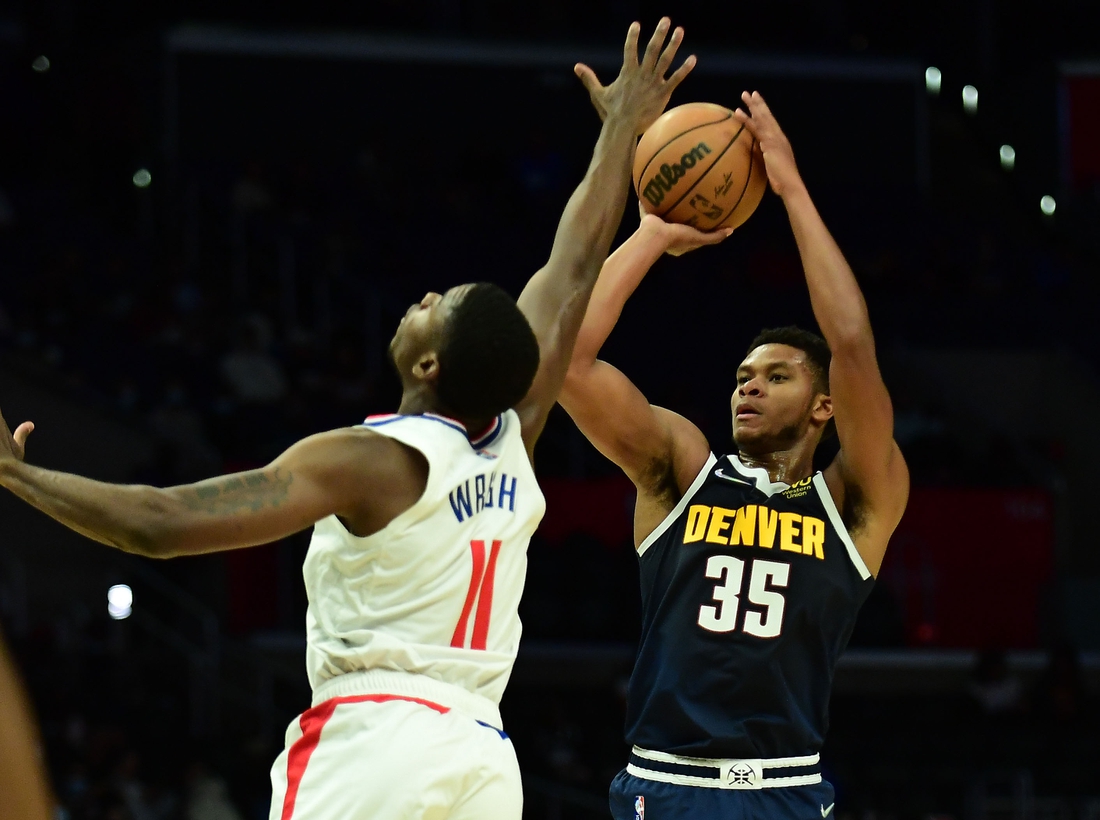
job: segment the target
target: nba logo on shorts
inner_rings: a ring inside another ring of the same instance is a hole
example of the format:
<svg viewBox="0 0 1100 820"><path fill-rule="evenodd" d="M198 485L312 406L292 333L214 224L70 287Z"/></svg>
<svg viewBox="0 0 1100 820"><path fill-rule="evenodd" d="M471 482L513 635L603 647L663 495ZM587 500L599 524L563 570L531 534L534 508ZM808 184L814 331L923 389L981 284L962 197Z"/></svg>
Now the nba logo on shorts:
<svg viewBox="0 0 1100 820"><path fill-rule="evenodd" d="M634 805L635 811L635 820L645 820L645 807L644 796L636 796Z"/></svg>

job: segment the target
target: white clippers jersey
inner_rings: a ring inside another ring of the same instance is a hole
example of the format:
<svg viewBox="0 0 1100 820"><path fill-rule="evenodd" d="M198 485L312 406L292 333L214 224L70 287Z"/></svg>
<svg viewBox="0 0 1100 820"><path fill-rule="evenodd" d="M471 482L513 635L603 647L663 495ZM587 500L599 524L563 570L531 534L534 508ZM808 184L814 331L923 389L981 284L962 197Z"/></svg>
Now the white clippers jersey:
<svg viewBox="0 0 1100 820"><path fill-rule="evenodd" d="M459 687L499 704L516 657L521 631L518 607L525 579L527 546L546 508L521 437L519 416L511 409L498 417L488 431L472 442L460 423L435 414L373 416L363 424L422 452L429 464L428 484L420 500L378 533L362 538L351 535L334 515L317 523L303 568L309 604L307 615L307 669L312 689L343 674L384 670L417 674Z"/></svg>

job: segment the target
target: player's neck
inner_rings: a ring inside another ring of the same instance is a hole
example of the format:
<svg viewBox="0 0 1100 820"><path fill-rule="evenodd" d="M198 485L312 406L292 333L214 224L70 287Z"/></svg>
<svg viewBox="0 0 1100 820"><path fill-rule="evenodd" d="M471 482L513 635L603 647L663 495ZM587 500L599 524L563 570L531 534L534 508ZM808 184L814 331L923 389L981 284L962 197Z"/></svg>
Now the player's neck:
<svg viewBox="0 0 1100 820"><path fill-rule="evenodd" d="M426 413L431 413L448 416L441 407L434 392L424 384L407 386L403 390L401 400L397 412L403 415L418 415Z"/></svg>
<svg viewBox="0 0 1100 820"><path fill-rule="evenodd" d="M475 436L491 425L492 419L473 419L457 417L440 406L434 393L429 390L418 388L411 388L403 392L401 401L397 411L401 415L420 415L426 413L430 413L446 417L458 422L465 427L468 435Z"/></svg>
<svg viewBox="0 0 1100 820"><path fill-rule="evenodd" d="M813 450L800 444L789 449L763 453L739 452L739 458L746 466L764 469L772 482L780 482L791 485L810 476L813 471Z"/></svg>

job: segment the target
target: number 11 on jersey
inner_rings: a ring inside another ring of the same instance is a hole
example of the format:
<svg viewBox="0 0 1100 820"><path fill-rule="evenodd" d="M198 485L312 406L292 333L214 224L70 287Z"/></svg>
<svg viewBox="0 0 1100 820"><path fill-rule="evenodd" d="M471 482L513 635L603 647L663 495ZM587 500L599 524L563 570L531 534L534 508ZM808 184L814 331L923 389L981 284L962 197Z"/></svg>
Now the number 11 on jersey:
<svg viewBox="0 0 1100 820"><path fill-rule="evenodd" d="M473 564L470 583L458 623L452 637L451 646L457 648L465 648L467 630L475 602L477 603L469 649L485 650L491 612L494 581L497 560L502 542L498 540L493 540L487 558L485 540L473 540L470 545Z"/></svg>

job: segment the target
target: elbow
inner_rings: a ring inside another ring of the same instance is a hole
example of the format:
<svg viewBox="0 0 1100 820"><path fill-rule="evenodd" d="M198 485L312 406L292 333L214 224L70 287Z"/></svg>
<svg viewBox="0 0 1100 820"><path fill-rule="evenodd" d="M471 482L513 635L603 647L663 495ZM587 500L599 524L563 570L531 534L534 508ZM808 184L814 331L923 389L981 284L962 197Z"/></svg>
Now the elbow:
<svg viewBox="0 0 1100 820"><path fill-rule="evenodd" d="M839 308L821 317L820 326L834 355L850 351L874 351L874 336L866 304L861 296L856 302L846 307Z"/></svg>
<svg viewBox="0 0 1100 820"><path fill-rule="evenodd" d="M119 546L125 552L142 557L161 560L175 557L180 554L178 550L173 549L169 544L168 540L158 534L142 529L128 533L125 542Z"/></svg>
<svg viewBox="0 0 1100 820"><path fill-rule="evenodd" d="M565 407L569 401L584 393L588 375L591 369L591 362L578 361L574 360L566 372L559 398L559 402Z"/></svg>
<svg viewBox="0 0 1100 820"><path fill-rule="evenodd" d="M873 334L869 324L854 322L849 325L836 328L829 335L827 341L833 358L859 358L869 354L873 357L875 353L875 344Z"/></svg>
<svg viewBox="0 0 1100 820"><path fill-rule="evenodd" d="M585 249L567 265L567 277L570 289L569 302L574 305L578 300L587 300L603 268L604 262L607 256L607 248L599 245L599 238L577 244L577 249Z"/></svg>
<svg viewBox="0 0 1100 820"><path fill-rule="evenodd" d="M572 365L566 373L558 398L558 402L562 407L567 408L571 398L575 395L579 381L578 375L575 371L575 369Z"/></svg>
<svg viewBox="0 0 1100 820"><path fill-rule="evenodd" d="M176 525L177 514L166 495L166 491L150 487L144 487L139 489L143 494L135 515L126 523L117 546L127 553L154 559L165 559L175 557L182 554L177 533L179 529Z"/></svg>
<svg viewBox="0 0 1100 820"><path fill-rule="evenodd" d="M127 553L142 557L154 559L164 559L174 557L178 553L169 546L169 541L157 527L144 524L136 524L128 527L115 542L115 546Z"/></svg>

